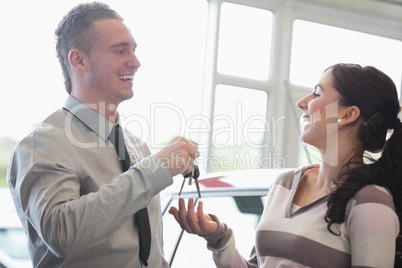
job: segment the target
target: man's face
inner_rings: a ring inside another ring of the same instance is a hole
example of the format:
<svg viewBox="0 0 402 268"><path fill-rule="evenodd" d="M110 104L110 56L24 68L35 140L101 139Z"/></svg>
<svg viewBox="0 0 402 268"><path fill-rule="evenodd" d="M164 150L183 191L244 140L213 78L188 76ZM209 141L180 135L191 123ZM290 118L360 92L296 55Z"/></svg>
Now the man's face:
<svg viewBox="0 0 402 268"><path fill-rule="evenodd" d="M99 101L104 101L118 105L122 101L129 99L134 95L132 89L134 76L140 65L140 63L135 54L136 42L123 22L117 19L108 19L95 22L91 31L94 37L93 44L88 56L88 66L86 78L89 89L94 96Z"/></svg>

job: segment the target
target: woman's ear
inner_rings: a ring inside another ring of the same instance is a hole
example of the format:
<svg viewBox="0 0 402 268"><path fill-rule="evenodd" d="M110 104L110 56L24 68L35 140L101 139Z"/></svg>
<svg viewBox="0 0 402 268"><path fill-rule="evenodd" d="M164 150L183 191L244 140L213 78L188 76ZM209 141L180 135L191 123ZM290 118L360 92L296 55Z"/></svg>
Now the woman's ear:
<svg viewBox="0 0 402 268"><path fill-rule="evenodd" d="M342 109L342 111L340 111L340 115L338 120L338 124L341 125L347 125L352 124L358 120L360 116L360 109L356 106L350 106Z"/></svg>
<svg viewBox="0 0 402 268"><path fill-rule="evenodd" d="M68 56L69 56L69 61L71 65L76 71L81 72L85 72L86 70L86 66L85 62L84 57L85 56L83 52L76 49L71 49Z"/></svg>

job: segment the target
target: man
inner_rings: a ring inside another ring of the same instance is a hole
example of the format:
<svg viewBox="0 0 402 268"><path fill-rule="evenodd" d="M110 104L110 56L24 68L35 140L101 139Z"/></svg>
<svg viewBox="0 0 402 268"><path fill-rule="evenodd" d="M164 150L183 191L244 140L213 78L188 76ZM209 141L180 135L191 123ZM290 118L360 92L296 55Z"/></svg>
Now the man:
<svg viewBox="0 0 402 268"><path fill-rule="evenodd" d="M76 6L63 18L56 31L57 43L56 48L63 72L66 88L69 96L64 107L51 115L43 122L35 126L32 132L21 141L12 154L7 178L16 207L28 237L29 248L34 267L169 267L163 256L162 231L162 221L159 192L171 184L173 175L190 173L194 166L194 160L198 155L197 144L181 137L176 138L156 155L152 155L145 144L123 129L124 141L133 165L126 171L121 161L125 160L121 151L116 151L118 147L111 138L120 121L117 108L120 103L133 97L133 78L140 65L135 53L137 44L120 16L106 5L98 2ZM139 255L143 248L140 236L144 233L138 215L145 207L148 215L151 236L149 256Z"/></svg>

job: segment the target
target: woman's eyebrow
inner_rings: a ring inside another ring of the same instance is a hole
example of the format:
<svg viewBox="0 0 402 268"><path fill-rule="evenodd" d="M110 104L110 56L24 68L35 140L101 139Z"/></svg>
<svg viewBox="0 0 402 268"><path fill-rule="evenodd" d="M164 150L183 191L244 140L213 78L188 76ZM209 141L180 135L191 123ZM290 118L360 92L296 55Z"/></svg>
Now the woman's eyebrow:
<svg viewBox="0 0 402 268"><path fill-rule="evenodd" d="M325 91L321 85L322 84L317 84L314 88L314 89L318 89L319 88L323 91Z"/></svg>

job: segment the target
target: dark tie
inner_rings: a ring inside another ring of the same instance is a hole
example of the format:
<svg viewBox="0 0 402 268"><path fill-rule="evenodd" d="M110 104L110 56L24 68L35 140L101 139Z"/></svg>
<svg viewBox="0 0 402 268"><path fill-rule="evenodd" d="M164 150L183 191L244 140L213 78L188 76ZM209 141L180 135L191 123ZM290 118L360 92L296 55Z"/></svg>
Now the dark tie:
<svg viewBox="0 0 402 268"><path fill-rule="evenodd" d="M147 263L150 251L151 238L151 234L149 222L148 212L146 207L138 211L135 215L137 221L139 226L140 252L140 257L146 267L149 264ZM124 137L121 126L118 124L113 127L109 139L114 145L119 158L120 162L123 172L127 171L131 164L130 158L126 147L124 143Z"/></svg>

